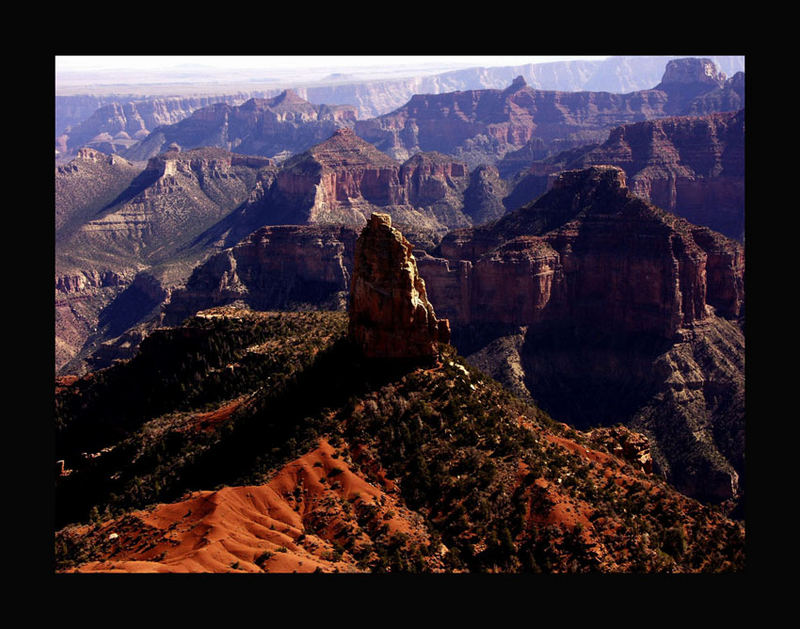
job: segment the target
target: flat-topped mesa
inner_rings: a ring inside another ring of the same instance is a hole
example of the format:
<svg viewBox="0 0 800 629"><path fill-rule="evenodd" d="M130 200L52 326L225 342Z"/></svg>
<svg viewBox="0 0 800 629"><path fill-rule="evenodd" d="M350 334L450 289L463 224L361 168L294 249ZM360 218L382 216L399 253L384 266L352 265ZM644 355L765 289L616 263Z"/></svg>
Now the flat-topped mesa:
<svg viewBox="0 0 800 629"><path fill-rule="evenodd" d="M374 212L356 242L350 300L349 335L367 358L402 359L432 359L438 354L438 343L448 343L450 339L450 328L448 319L437 319L433 308L428 300L424 281L419 274L412 251L413 247L398 230L392 227L391 216Z"/></svg>

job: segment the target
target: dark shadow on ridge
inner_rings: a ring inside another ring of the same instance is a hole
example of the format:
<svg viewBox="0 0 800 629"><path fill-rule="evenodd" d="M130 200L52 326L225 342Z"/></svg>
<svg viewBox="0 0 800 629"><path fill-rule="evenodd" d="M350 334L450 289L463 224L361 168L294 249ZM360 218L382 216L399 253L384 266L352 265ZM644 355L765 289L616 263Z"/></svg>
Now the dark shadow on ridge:
<svg viewBox="0 0 800 629"><path fill-rule="evenodd" d="M614 334L598 329L557 328L549 326L528 329L521 353L525 376L525 383L537 405L547 412L555 419L580 429L626 423L657 391L661 380L653 368L654 359L668 350L672 343L666 339L649 335Z"/></svg>

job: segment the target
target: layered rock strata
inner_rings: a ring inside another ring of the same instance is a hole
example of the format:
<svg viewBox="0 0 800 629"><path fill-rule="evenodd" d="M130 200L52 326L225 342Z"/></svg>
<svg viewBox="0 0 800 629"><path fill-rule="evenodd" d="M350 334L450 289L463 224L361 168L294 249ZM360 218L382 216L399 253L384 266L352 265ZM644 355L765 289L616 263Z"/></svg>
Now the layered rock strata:
<svg viewBox="0 0 800 629"><path fill-rule="evenodd" d="M346 309L357 233L352 229L340 226L314 226L278 226L261 228L235 246L212 256L204 263L196 268L184 287L173 292L164 310L164 321L170 325L177 324L200 310L240 302L256 310L324 308L338 310Z"/></svg>
<svg viewBox="0 0 800 629"><path fill-rule="evenodd" d="M398 230L393 228L390 215L373 214L356 243L353 278L351 288L349 334L366 358L419 359L432 358L438 355L438 343L448 343L450 338L449 322L445 319L438 319L428 299L424 281L418 272L411 245Z"/></svg>
<svg viewBox="0 0 800 629"><path fill-rule="evenodd" d="M358 120L355 125L357 134L396 159L404 159L419 151L440 151L465 160L473 168L482 163L494 163L507 153L519 150L533 143L550 152L605 139L609 128L644 120L691 113L695 115L740 109L744 106L743 73L728 81L708 59L680 59L669 62L661 82L656 88L621 94L602 92L562 92L531 89L520 75L505 89L472 90L442 94L419 94L412 97L406 105L390 113L368 120Z"/></svg>
<svg viewBox="0 0 800 629"><path fill-rule="evenodd" d="M634 196L627 187L623 170L612 167L597 167L562 173L550 192L535 203L484 227L453 231L442 240L439 257L421 257L419 267L439 308L455 323L501 323L523 325L568 319L578 325L593 325L602 320L604 327L628 333L646 333L670 340L681 327L703 319L715 309L719 315L734 319L740 315L744 304L744 253L742 245L675 217Z"/></svg>
<svg viewBox="0 0 800 629"><path fill-rule="evenodd" d="M240 105L217 103L197 110L190 116L174 124L158 127L123 154L129 159L144 160L163 152L172 142L186 149L211 146L241 153L269 157L279 160L308 148L330 136L337 128L353 126L357 117L356 108L344 105L334 106L313 104L301 98L293 90L287 90L272 98L253 98Z"/></svg>
<svg viewBox="0 0 800 629"><path fill-rule="evenodd" d="M512 191L503 202L511 209L529 203L544 193L558 172L583 168L595 165L613 165L624 169L631 191L659 207L743 242L745 217L745 168L744 151L745 133L744 110L700 116L682 116L630 124L613 129L604 143L562 153L532 165L516 181Z"/></svg>
<svg viewBox="0 0 800 629"><path fill-rule="evenodd" d="M497 214L504 189L495 170L485 168L483 176L472 176L465 163L436 152L417 154L401 164L357 136L349 129L339 129L327 140L286 161L269 187L249 203L248 212L267 224L335 223L361 228L374 211L391 215L395 223L402 226L405 232L428 232L442 235L452 228L471 226L474 220Z"/></svg>

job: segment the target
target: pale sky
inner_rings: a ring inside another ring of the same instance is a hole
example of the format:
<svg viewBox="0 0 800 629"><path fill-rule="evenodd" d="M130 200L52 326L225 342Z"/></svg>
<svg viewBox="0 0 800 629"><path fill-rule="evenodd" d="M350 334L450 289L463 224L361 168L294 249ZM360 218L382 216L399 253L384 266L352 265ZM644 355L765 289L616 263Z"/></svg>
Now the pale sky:
<svg viewBox="0 0 800 629"><path fill-rule="evenodd" d="M461 55L442 56L408 55L384 55L380 56L366 55L341 56L337 55L309 55L291 56L277 55L255 56L224 55L220 56L157 56L149 55L101 56L57 55L55 59L56 71L117 70L123 69L140 70L163 70L182 65L197 65L244 70L248 69L279 68L289 69L294 67L339 69L381 66L398 66L410 64L456 64L460 66L510 66L576 59L604 59L608 56L553 56Z"/></svg>

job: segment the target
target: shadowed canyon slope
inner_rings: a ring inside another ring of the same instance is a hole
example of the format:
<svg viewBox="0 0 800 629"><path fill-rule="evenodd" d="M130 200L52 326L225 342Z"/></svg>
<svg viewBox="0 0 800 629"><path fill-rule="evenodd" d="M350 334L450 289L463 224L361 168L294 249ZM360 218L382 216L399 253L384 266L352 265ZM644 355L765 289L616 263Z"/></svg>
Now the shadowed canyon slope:
<svg viewBox="0 0 800 629"><path fill-rule="evenodd" d="M744 250L741 244L663 211L633 195L626 186L624 172L616 167L596 167L562 173L549 191L536 202L486 226L452 232L441 241L439 257L421 256L417 262L438 312L450 319L458 349L483 369L533 399L554 415L579 427L622 422L642 428L653 440L655 463L679 488L717 502L739 497L743 478L744 426Z"/></svg>

